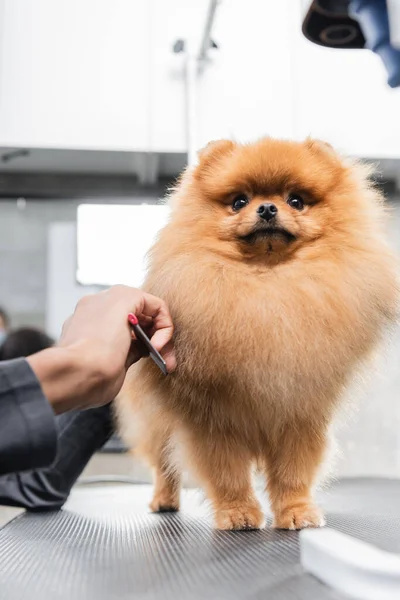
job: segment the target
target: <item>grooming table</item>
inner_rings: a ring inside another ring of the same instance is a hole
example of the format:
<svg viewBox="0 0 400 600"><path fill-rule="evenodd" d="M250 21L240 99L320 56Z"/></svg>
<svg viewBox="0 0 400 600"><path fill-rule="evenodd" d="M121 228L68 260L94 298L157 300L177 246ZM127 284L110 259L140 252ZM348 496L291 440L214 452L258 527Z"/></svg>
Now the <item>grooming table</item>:
<svg viewBox="0 0 400 600"><path fill-rule="evenodd" d="M299 556L299 533L270 530L247 532L214 532L210 525L210 509L199 492L190 489L183 492L182 512L175 514L152 515L147 511L147 504L151 496L151 485L120 485L76 487L65 509L57 513L25 514L8 523L0 532L0 600L154 600L229 599L254 600L270 598L276 600L343 600L347 597L328 587L303 571ZM384 479L347 479L335 484L318 496L327 513L328 526L392 552L400 552L400 481Z"/></svg>

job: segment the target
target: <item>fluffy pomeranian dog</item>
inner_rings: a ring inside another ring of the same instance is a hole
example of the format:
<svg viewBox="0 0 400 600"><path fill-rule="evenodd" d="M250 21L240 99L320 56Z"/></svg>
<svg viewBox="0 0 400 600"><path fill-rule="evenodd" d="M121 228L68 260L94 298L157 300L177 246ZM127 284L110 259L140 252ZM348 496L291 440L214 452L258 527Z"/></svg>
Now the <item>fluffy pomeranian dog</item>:
<svg viewBox="0 0 400 600"><path fill-rule="evenodd" d="M251 529L263 527L264 516L252 486L252 468L256 465L264 471L275 527L286 529L323 526L323 514L313 501L312 491L328 445L329 429L344 391L358 368L369 359L384 330L397 316L397 264L385 240L383 223L384 209L379 192L370 184L368 168L340 157L329 145L313 140L298 143L267 138L246 146L225 140L210 143L199 155L198 165L185 171L171 197L171 217L151 251L145 290L166 300L174 320L177 370L166 379L149 359L132 366L117 404L120 428L125 441L144 455L156 473L152 511L178 510L182 460L204 489L213 506L217 529Z"/></svg>

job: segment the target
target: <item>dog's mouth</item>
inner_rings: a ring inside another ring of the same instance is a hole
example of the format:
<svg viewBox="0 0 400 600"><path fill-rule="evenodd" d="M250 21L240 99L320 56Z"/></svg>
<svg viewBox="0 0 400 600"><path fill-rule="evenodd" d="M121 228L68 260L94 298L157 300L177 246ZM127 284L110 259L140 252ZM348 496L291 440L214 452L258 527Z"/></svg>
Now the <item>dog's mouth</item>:
<svg viewBox="0 0 400 600"><path fill-rule="evenodd" d="M296 240L296 237L292 233L285 229L280 227L268 227L256 229L247 235L239 237L241 240L249 244L254 244L259 241L264 240L282 239L288 243L290 243Z"/></svg>

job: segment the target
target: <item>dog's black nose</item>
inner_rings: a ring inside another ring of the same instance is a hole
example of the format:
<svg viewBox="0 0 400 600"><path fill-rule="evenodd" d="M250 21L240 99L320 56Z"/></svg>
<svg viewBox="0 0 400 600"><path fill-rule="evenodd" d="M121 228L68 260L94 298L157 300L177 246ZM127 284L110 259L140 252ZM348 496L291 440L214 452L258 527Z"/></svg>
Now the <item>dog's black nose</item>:
<svg viewBox="0 0 400 600"><path fill-rule="evenodd" d="M258 207L257 212L261 218L267 221L268 221L272 219L277 215L278 209L275 204L263 204Z"/></svg>

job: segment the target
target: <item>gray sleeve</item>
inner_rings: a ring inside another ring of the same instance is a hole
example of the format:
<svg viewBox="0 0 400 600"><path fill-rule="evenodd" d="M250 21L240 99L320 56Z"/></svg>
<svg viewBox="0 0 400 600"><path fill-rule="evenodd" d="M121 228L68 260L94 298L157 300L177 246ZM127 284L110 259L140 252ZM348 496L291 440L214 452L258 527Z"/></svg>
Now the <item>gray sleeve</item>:
<svg viewBox="0 0 400 600"><path fill-rule="evenodd" d="M113 433L113 413L110 405L88 410L76 411L63 414L56 418L56 424L58 435L58 450L56 459L51 466L20 473L15 472L0 476L0 505L7 505L23 507L29 510L53 510L61 508L67 499L71 489L94 453L98 451L107 441Z"/></svg>
<svg viewBox="0 0 400 600"><path fill-rule="evenodd" d="M54 461L57 451L57 437L54 412L42 391L40 385L28 362L24 359L0 362L0 475L12 472L33 469L50 465Z"/></svg>

